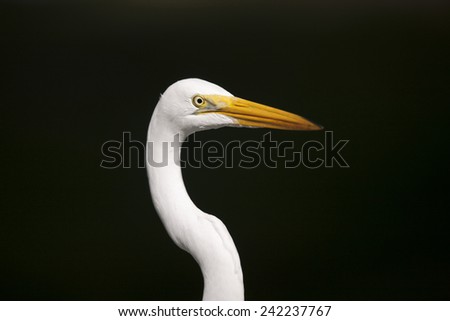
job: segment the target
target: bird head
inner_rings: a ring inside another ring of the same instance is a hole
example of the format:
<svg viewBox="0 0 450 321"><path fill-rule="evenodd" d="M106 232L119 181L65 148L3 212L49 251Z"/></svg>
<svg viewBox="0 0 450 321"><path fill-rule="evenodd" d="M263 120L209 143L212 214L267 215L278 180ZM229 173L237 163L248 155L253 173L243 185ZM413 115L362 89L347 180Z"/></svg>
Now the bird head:
<svg viewBox="0 0 450 321"><path fill-rule="evenodd" d="M323 128L302 117L295 114L240 98L236 97L221 87L206 81L192 78L181 80L173 84L162 94L157 107L158 111L170 120L170 123L175 124L181 129L188 133L203 130L228 126L229 127L249 127L268 128L288 130L319 130Z"/></svg>

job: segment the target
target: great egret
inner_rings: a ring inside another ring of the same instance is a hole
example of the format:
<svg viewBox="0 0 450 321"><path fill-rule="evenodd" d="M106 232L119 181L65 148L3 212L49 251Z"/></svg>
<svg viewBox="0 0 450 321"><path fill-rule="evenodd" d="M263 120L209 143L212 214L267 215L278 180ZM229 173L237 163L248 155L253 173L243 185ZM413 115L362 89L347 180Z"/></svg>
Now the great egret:
<svg viewBox="0 0 450 321"><path fill-rule="evenodd" d="M201 268L204 282L203 300L244 300L243 276L238 251L225 225L215 216L205 213L195 206L188 194L184 185L179 160L181 143L193 132L227 126L242 127L258 127L293 130L317 130L322 128L300 116L236 97L221 87L201 79L185 79L172 84L161 96L154 110L149 126L147 140L147 171L153 203L169 235L176 245L191 254Z"/></svg>

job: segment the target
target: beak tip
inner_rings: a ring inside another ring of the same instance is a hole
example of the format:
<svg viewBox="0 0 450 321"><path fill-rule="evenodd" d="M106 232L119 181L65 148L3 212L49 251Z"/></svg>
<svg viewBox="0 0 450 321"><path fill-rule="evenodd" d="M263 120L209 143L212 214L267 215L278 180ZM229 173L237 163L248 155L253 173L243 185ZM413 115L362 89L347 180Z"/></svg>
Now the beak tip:
<svg viewBox="0 0 450 321"><path fill-rule="evenodd" d="M324 128L323 126L309 121L308 122L305 127L305 124L302 124L301 128L298 129L302 130L311 131L316 131L323 130Z"/></svg>
<svg viewBox="0 0 450 321"><path fill-rule="evenodd" d="M313 130L322 130L325 128L321 125L315 124L314 123Z"/></svg>

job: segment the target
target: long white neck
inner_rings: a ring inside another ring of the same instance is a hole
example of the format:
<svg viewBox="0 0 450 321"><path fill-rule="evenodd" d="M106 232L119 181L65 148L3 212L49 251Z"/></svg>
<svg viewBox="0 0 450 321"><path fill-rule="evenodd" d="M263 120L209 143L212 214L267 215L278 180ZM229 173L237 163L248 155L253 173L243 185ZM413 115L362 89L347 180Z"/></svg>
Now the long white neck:
<svg viewBox="0 0 450 321"><path fill-rule="evenodd" d="M203 274L204 284L203 300L244 300L244 292L242 272L238 252L231 237L224 224L216 217L205 213L196 207L190 198L184 185L179 161L181 144L188 134L179 129L156 108L149 126L147 141L147 170L151 193L154 205L169 235L178 246L192 255L199 265Z"/></svg>

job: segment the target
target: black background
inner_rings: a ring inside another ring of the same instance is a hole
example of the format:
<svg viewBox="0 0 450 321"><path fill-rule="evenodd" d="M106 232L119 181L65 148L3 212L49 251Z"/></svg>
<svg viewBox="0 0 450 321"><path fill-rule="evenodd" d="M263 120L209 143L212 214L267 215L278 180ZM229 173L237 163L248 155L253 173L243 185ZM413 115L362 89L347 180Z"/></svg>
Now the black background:
<svg viewBox="0 0 450 321"><path fill-rule="evenodd" d="M203 280L195 261L171 242L152 207L145 170L136 168L107 170L100 168L102 143L112 139L121 140L122 132L129 131L134 139L144 142L150 117L159 95L174 81L188 77L200 77L220 85L236 95L298 113L334 131L335 138L351 140L342 152L351 168L292 169L259 167L255 169L184 169L184 177L190 195L200 208L221 218L229 228L241 255L247 300L450 300L449 218L449 122L450 50L448 6L438 1L411 2L407 1L274 2L264 1L99 1L6 1L0 10L2 55L1 134L0 299L40 300L200 300ZM228 128L196 134L198 139L222 141L260 139L267 130ZM297 147L309 139L324 141L324 132L271 132L274 140L294 140Z"/></svg>

